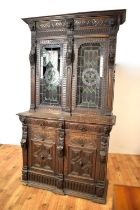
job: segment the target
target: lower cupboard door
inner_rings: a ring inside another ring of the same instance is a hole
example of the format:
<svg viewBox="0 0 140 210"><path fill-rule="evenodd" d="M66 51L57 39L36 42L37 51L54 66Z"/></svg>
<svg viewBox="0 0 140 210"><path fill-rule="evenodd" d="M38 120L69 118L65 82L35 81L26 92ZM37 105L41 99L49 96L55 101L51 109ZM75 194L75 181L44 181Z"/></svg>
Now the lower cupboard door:
<svg viewBox="0 0 140 210"><path fill-rule="evenodd" d="M69 139L66 135L65 148L64 169L64 191L69 194L74 194L75 191L84 194L92 194L92 196L95 192L95 175L96 167L97 149L95 143L92 139L93 144L91 144L91 140L87 137L79 138L73 139Z"/></svg>

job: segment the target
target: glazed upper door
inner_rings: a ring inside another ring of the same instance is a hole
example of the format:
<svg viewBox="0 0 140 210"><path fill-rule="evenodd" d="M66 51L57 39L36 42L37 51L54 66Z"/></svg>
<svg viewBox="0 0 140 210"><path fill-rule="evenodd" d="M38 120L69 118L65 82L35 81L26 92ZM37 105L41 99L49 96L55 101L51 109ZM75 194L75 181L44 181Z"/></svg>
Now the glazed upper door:
<svg viewBox="0 0 140 210"><path fill-rule="evenodd" d="M108 50L108 43L106 38L93 38L83 39L79 38L74 40L74 52L75 58L73 66L73 73L72 94L72 109L76 111L80 111L86 108L89 111L98 111L102 109L103 110L105 106L106 102L106 89L105 87L107 83L107 70L108 54L107 56Z"/></svg>
<svg viewBox="0 0 140 210"><path fill-rule="evenodd" d="M66 101L66 75L64 71L65 64L65 60L64 58L66 53L67 43L66 39L55 39L51 40L38 40L37 43L37 53L36 74L36 104L37 108L46 109L52 108L55 109L60 109L64 107L65 107Z"/></svg>

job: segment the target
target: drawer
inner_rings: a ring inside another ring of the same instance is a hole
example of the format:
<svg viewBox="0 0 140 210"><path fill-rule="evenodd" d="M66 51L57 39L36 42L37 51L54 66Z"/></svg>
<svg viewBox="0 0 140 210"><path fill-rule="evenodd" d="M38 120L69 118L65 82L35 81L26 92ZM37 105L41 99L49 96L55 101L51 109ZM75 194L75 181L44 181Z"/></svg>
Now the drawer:
<svg viewBox="0 0 140 210"><path fill-rule="evenodd" d="M100 125L92 124L76 123L72 123L66 122L65 124L65 128L68 129L81 131L82 133L90 131L99 133L103 133L104 131L104 126Z"/></svg>
<svg viewBox="0 0 140 210"><path fill-rule="evenodd" d="M43 128L48 127L59 128L63 128L64 126L64 121L54 120L49 120L41 119L31 118L27 118L27 123L28 125L32 124L30 125L35 125L39 126Z"/></svg>
<svg viewBox="0 0 140 210"><path fill-rule="evenodd" d="M33 140L34 141L46 141L44 142L56 141L58 137L58 130L57 128L49 127L45 126L47 127L43 127L38 125L30 125L28 131L29 129L29 139Z"/></svg>
<svg viewBox="0 0 140 210"><path fill-rule="evenodd" d="M99 147L100 141L100 135L95 134L97 133L91 132L83 132L76 130L66 130L65 134L66 144L73 147L88 148L89 148L89 147L93 149L94 148L95 148Z"/></svg>

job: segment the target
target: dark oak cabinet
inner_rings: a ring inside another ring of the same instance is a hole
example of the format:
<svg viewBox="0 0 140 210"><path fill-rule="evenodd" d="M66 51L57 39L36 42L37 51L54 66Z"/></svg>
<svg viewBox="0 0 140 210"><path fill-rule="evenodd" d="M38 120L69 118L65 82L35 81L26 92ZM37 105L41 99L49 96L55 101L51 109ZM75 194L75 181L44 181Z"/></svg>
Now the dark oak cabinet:
<svg viewBox="0 0 140 210"><path fill-rule="evenodd" d="M31 32L31 49L29 57L31 68L31 103L30 110L22 113L18 114L23 126L23 133L21 143L23 155L23 159L22 180L28 185L51 190L55 192L77 196L89 199L101 203L106 202L107 184L107 161L109 141L109 134L115 122L115 117L112 113L114 81L114 71L116 44L116 38L119 27L125 20L125 10L113 10L109 11L101 11L59 15L55 16L36 17L22 19L29 25Z"/></svg>

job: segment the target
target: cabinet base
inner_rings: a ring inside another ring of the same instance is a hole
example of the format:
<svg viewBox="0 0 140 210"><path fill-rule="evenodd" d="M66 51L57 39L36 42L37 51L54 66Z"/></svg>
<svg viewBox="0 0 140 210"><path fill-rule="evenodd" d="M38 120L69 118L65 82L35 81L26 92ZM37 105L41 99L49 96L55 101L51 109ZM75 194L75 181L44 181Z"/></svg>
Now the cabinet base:
<svg viewBox="0 0 140 210"><path fill-rule="evenodd" d="M26 181L22 180L23 184L28 185L26 186L34 187L42 189L52 191L50 192L56 193L62 195L69 195L82 198L90 200L97 203L103 204L107 203L106 202L107 189L108 183L106 185L103 197L99 197L95 194L91 195L92 194L82 193L78 192L67 189L63 189L63 190L56 188L58 187L47 185L42 184L44 183L39 183L31 181Z"/></svg>

